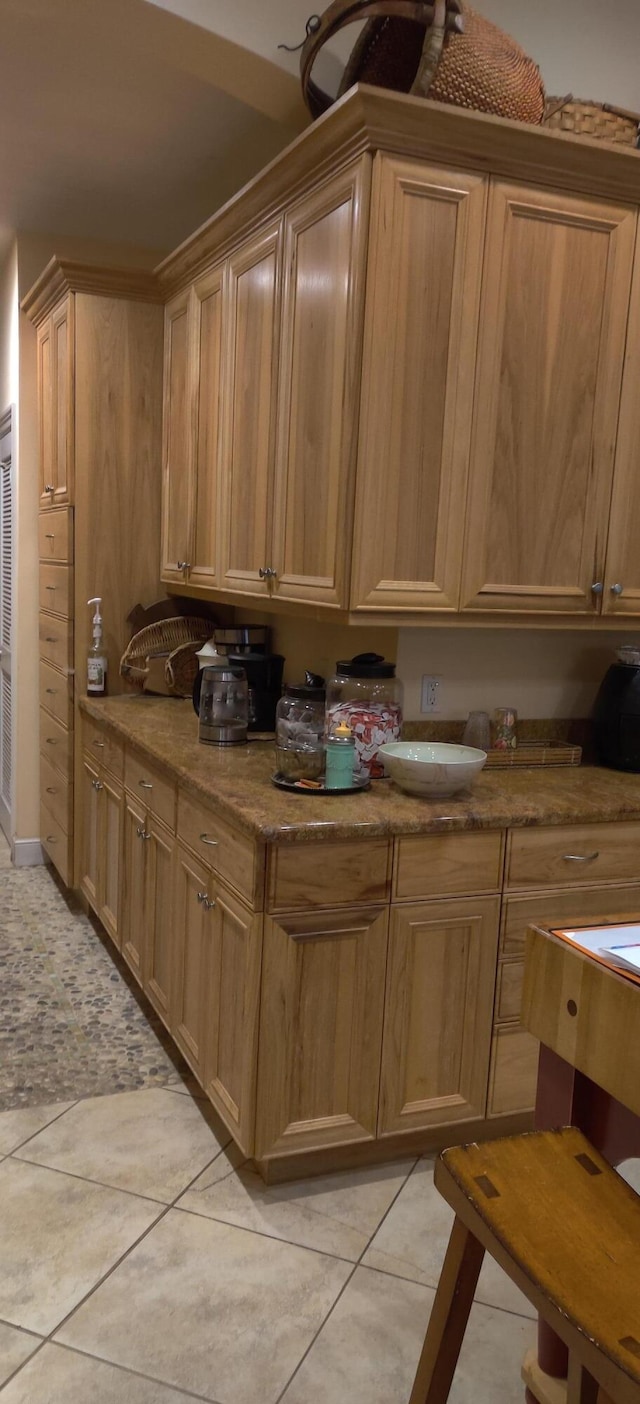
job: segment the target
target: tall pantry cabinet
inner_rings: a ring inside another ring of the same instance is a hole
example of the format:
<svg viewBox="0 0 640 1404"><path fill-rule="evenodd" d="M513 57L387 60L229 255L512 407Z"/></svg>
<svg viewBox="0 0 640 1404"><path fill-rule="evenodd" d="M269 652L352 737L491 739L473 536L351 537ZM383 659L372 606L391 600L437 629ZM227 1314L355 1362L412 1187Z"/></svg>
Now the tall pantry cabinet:
<svg viewBox="0 0 640 1404"><path fill-rule="evenodd" d="M91 641L90 597L102 596L108 685L120 692L119 662L129 637L126 618L135 603L149 604L157 596L161 499L162 309L154 277L145 271L95 268L53 258L21 305L37 328L39 442L40 670L41 843L67 885L78 886L81 828L76 812L87 789L79 740L77 699L86 689L86 660ZM94 786L102 786L97 770Z"/></svg>

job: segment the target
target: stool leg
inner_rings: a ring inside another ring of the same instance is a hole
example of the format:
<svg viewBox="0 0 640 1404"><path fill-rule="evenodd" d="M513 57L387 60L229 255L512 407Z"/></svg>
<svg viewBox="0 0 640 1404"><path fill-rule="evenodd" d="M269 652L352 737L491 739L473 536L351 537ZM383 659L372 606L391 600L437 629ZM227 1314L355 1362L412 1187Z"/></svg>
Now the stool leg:
<svg viewBox="0 0 640 1404"><path fill-rule="evenodd" d="M446 1404L457 1364L478 1279L484 1256L484 1248L459 1218L455 1218L410 1399L409 1404Z"/></svg>
<svg viewBox="0 0 640 1404"><path fill-rule="evenodd" d="M599 1392L599 1387L597 1382L586 1369L575 1355L570 1354L569 1361L567 1383L567 1404L598 1404ZM600 1393L600 1400L604 1397Z"/></svg>

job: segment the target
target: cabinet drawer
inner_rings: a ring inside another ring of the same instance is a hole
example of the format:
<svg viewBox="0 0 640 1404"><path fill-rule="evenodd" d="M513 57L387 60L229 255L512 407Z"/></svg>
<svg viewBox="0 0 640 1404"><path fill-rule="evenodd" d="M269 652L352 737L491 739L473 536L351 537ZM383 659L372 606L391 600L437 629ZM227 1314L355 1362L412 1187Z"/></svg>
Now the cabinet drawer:
<svg viewBox="0 0 640 1404"><path fill-rule="evenodd" d="M40 759L41 802L67 835L71 834L73 829L73 786L70 779L54 768L46 756L41 754Z"/></svg>
<svg viewBox="0 0 640 1404"><path fill-rule="evenodd" d="M41 845L58 871L65 885L69 887L72 867L72 836L66 834L58 822L45 805L41 803Z"/></svg>
<svg viewBox="0 0 640 1404"><path fill-rule="evenodd" d="M39 602L41 610L53 612L65 618L70 618L73 614L73 573L72 568L66 565L41 563L39 571Z"/></svg>
<svg viewBox="0 0 640 1404"><path fill-rule="evenodd" d="M385 839L375 839L365 843L346 841L338 843L314 843L287 845L272 845L269 851L267 889L267 908L271 911L292 911L325 907L329 908L360 902L371 904L388 901L391 872L391 847Z"/></svg>
<svg viewBox="0 0 640 1404"><path fill-rule="evenodd" d="M39 665L40 679L40 704L65 726L71 729L72 725L73 701L73 681L65 674L59 671L46 662L41 660Z"/></svg>
<svg viewBox="0 0 640 1404"><path fill-rule="evenodd" d="M174 784L156 771L153 767L133 752L127 751L125 755L124 770L124 782L126 787L136 800L164 823L171 832L175 834L176 814L176 788Z"/></svg>
<svg viewBox="0 0 640 1404"><path fill-rule="evenodd" d="M196 856L240 893L247 898L255 910L261 910L263 905L263 865L262 852L253 842L238 831L229 826L207 807L180 790L178 797L178 837Z"/></svg>
<svg viewBox="0 0 640 1404"><path fill-rule="evenodd" d="M500 1022L509 1021L520 1018L521 1003L524 974L524 961L500 961L498 968L495 1008L495 1019Z"/></svg>
<svg viewBox="0 0 640 1404"><path fill-rule="evenodd" d="M88 717L83 716L82 725L83 747L95 765L99 764L107 770L118 780L122 782L124 775L124 744Z"/></svg>
<svg viewBox="0 0 640 1404"><path fill-rule="evenodd" d="M453 894L469 895L499 890L501 886L504 833L496 831L484 833L408 836L396 839L393 892L393 900L408 900Z"/></svg>
<svg viewBox="0 0 640 1404"><path fill-rule="evenodd" d="M41 562L56 561L70 564L73 560L73 535L71 509L63 507L56 509L41 511L38 520L38 532L39 554Z"/></svg>
<svg viewBox="0 0 640 1404"><path fill-rule="evenodd" d="M511 830L509 842L506 886L510 888L552 885L562 887L572 884L581 885L611 881L640 881L640 823L612 823L550 828Z"/></svg>
<svg viewBox="0 0 640 1404"><path fill-rule="evenodd" d="M39 637L40 657L62 671L66 670L73 666L73 625L68 621L56 619L42 612L39 617Z"/></svg>
<svg viewBox="0 0 640 1404"><path fill-rule="evenodd" d="M529 1111L535 1106L539 1045L532 1035L516 1025L499 1029L494 1033L489 1084L488 1113L490 1117Z"/></svg>
<svg viewBox="0 0 640 1404"><path fill-rule="evenodd" d="M501 938L501 952L505 955L523 955L527 928L533 924L545 927L566 925L573 926L587 925L593 922L640 921L640 884L634 885L576 890L555 890L524 897L510 896L503 903Z"/></svg>
<svg viewBox="0 0 640 1404"><path fill-rule="evenodd" d="M73 767L73 731L55 719L45 709L40 710L40 746L41 754L45 755L55 767L65 775L71 778Z"/></svg>

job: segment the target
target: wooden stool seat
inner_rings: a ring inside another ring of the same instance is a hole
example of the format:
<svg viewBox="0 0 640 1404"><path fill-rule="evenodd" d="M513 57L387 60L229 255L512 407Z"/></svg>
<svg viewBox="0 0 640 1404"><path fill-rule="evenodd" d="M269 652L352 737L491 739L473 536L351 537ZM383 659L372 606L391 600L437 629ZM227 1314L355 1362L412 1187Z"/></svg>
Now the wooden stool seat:
<svg viewBox="0 0 640 1404"><path fill-rule="evenodd" d="M449 1149L437 1159L434 1179L437 1188L454 1210L456 1218L443 1268L410 1404L443 1404L447 1399L485 1250L497 1261L569 1348L568 1404L595 1404L599 1386L618 1404L640 1404L640 1199L575 1127L556 1131L535 1133Z"/></svg>

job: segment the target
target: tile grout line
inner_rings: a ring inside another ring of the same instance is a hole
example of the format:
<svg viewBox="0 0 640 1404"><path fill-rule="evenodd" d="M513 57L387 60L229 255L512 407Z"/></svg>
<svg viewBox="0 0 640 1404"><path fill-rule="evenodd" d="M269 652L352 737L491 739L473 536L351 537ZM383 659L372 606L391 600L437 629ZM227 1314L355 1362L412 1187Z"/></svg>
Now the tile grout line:
<svg viewBox="0 0 640 1404"><path fill-rule="evenodd" d="M362 1265L362 1259L374 1237L381 1228L418 1164L420 1157L417 1157L411 1169L406 1176L387 1208L374 1231L370 1236L358 1259L353 1264L352 1269L322 1322L275 1402L275 1404L282 1404L287 1391L309 1355L353 1279L357 1270Z"/></svg>
<svg viewBox="0 0 640 1404"><path fill-rule="evenodd" d="M53 1125L78 1105L82 1098L77 1098L65 1107L64 1111L60 1112L36 1131L13 1147L9 1152L3 1153L7 1158L12 1157L32 1140ZM13 1111L30 1110L30 1108L10 1108L6 1110L9 1113ZM0 1117L6 1113L0 1112Z"/></svg>
<svg viewBox="0 0 640 1404"><path fill-rule="evenodd" d="M8 1383L38 1354L44 1345L53 1345L56 1349L74 1354L91 1361L105 1365L122 1373L159 1385L164 1388L198 1401L202 1404L220 1404L212 1396L199 1394L184 1386L180 1386L157 1377L120 1364L101 1356L94 1355L79 1347L56 1341L46 1338L41 1341L38 1347L26 1361L22 1362L4 1382L0 1387L0 1395Z"/></svg>

